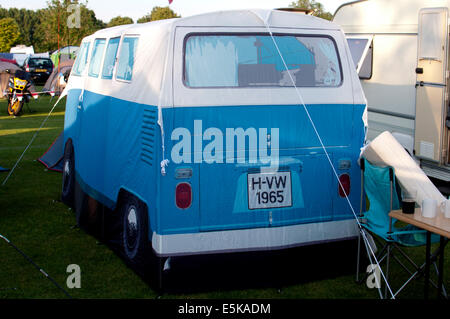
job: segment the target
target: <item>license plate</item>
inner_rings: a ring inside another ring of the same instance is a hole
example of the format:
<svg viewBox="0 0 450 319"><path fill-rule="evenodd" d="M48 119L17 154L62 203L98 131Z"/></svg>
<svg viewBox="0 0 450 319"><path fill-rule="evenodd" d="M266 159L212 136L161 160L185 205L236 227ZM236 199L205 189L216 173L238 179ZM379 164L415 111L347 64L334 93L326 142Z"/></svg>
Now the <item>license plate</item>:
<svg viewBox="0 0 450 319"><path fill-rule="evenodd" d="M47 69L36 69L35 72L47 72Z"/></svg>
<svg viewBox="0 0 450 319"><path fill-rule="evenodd" d="M256 173L247 175L248 189L248 205L249 209L263 209L287 207L293 206L292 205L291 172L277 172L273 173Z"/></svg>

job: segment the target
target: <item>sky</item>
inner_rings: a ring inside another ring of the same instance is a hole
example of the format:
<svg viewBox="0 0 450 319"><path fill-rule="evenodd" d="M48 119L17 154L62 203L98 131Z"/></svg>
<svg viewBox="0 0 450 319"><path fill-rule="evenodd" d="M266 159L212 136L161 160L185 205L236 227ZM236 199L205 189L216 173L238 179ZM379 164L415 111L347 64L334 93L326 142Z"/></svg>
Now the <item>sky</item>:
<svg viewBox="0 0 450 319"><path fill-rule="evenodd" d="M270 9L284 7L288 7L294 0L174 0L170 6L173 11L184 17L206 12L222 10L255 8ZM97 17L105 22L109 22L110 19L117 16L129 16L135 21L141 17L149 13L154 6L168 6L168 0L89 0L87 6L95 12ZM47 0L0 0L0 5L4 8L16 7L34 10L46 7ZM326 10L334 14L335 10L343 3L349 2L351 0L319 0L324 6ZM79 1L85 3L85 0Z"/></svg>

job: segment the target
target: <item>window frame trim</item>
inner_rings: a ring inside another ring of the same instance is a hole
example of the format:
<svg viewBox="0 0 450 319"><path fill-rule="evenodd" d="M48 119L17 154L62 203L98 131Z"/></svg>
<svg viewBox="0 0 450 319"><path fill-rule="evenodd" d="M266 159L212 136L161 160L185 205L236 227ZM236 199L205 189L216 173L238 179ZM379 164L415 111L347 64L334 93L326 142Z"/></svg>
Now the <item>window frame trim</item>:
<svg viewBox="0 0 450 319"><path fill-rule="evenodd" d="M85 76L86 68L86 67L90 65L90 54L92 49L91 44L92 44L92 40L88 40L86 41L82 41L81 45L80 43L80 48L79 53L81 53L81 47L83 44L87 44L88 45L86 58L86 62L84 67L81 73L79 73L71 72L71 75L79 77L81 77ZM81 55L79 55L78 56L78 53L76 58L77 60L79 56L81 59ZM75 67L75 62L77 61L75 60L74 65Z"/></svg>
<svg viewBox="0 0 450 319"><path fill-rule="evenodd" d="M103 68L105 53L106 53L107 41L108 38L104 37L106 38L95 38L93 41L93 43L91 55L89 61L88 60L89 67L87 71L87 76L93 78L99 79L100 77L101 79L100 74ZM94 51L95 43L98 40L105 40L105 46L101 55L100 60L101 58L100 62L99 73L95 76L96 75L91 75L91 64L93 56Z"/></svg>
<svg viewBox="0 0 450 319"><path fill-rule="evenodd" d="M119 51L121 47L121 44L122 36L118 35L119 36L114 36L107 38L107 42L106 45L102 64L101 69L101 74L100 78L103 80L113 80L115 75L116 67L118 63L118 59ZM119 39L118 45L116 51L115 57L114 58L113 71L111 75L111 77L104 77L103 73L106 59L106 55L108 50L109 42L113 39Z"/></svg>
<svg viewBox="0 0 450 319"><path fill-rule="evenodd" d="M319 34L297 33L287 33L277 32L273 33L265 32L190 32L185 35L183 40L182 61L182 83L185 88L194 90L199 89L250 89L248 88L257 89L269 89L280 88L284 89L301 88L321 89L330 88L340 88L344 83L344 75L340 53L335 38L328 34ZM196 87L188 86L186 82L186 46L188 39L193 36L266 36L270 37L283 36L306 37L315 38L326 38L330 39L334 46L338 61L340 73L340 81L339 85L333 86L263 86L265 85L246 87L219 86L207 87Z"/></svg>
<svg viewBox="0 0 450 319"><path fill-rule="evenodd" d="M117 62L114 69L113 79L118 82L126 83L128 84L132 83L133 79L134 67L136 58L137 48L136 50L133 63L132 76L131 80L129 80L117 78L117 71L120 59L123 42L126 37L133 38L137 38L138 40L138 46L139 44L140 34L124 34L120 36L121 38L120 43L118 49L118 53L116 56Z"/></svg>

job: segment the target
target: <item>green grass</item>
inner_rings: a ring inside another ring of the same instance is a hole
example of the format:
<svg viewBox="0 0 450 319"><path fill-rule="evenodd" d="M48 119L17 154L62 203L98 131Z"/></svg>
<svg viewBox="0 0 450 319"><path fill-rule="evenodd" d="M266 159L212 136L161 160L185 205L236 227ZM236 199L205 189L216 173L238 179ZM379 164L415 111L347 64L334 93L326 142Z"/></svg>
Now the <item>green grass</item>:
<svg viewBox="0 0 450 319"><path fill-rule="evenodd" d="M122 260L105 245L99 245L96 239L73 227L76 223L74 214L70 209L59 201L61 177L59 173L48 171L36 159L41 156L62 130L64 118L64 101L61 101L4 187L0 186L0 233L9 239L28 255L75 298L155 298L158 294L145 282L124 264ZM167 293L162 298L353 298L379 298L376 291L355 283L352 270L339 273L330 271L337 265L345 263L353 269L357 251L350 262L337 259L328 260L319 277L300 271L301 263L313 263L308 256L300 256L299 271L291 271L292 279L277 285L263 284L275 274L268 273L257 279L263 288L241 287L240 282L231 282L225 288L221 285L194 293ZM66 297L58 289L19 254L4 241L0 241L0 298L62 298ZM0 100L0 165L11 169L48 113L56 99L50 101L50 97L44 96L29 104L34 113L29 113L27 107L21 117L14 118L6 115L6 100ZM67 276L66 267L70 264L79 264L82 272L82 289L67 289L65 284ZM421 279L406 289L399 298L423 298L423 280ZM399 287L401 277L398 265L393 265L393 286ZM424 248L407 250L417 259L423 259ZM0 173L1 184L8 173ZM449 270L449 258L446 259L445 269ZM448 270L446 284L450 287ZM188 269L183 275L189 277ZM447 247L446 254L450 256L450 251ZM292 255L300 251L293 249ZM431 296L435 295L432 289ZM329 275L326 269L330 269Z"/></svg>

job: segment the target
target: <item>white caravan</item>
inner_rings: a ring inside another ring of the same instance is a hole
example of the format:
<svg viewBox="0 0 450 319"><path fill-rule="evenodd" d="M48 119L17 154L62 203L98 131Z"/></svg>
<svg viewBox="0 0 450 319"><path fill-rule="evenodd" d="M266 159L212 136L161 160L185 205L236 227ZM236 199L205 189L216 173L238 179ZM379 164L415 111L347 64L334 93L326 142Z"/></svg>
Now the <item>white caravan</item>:
<svg viewBox="0 0 450 319"><path fill-rule="evenodd" d="M444 181L450 181L450 165L449 146L450 142L449 80L448 48L449 44L449 0L364 0L347 3L338 8L334 17L334 22L340 25L346 34L368 103L368 114L369 124L368 139L372 139L385 130L391 131L403 146L421 162L422 168L428 176Z"/></svg>

